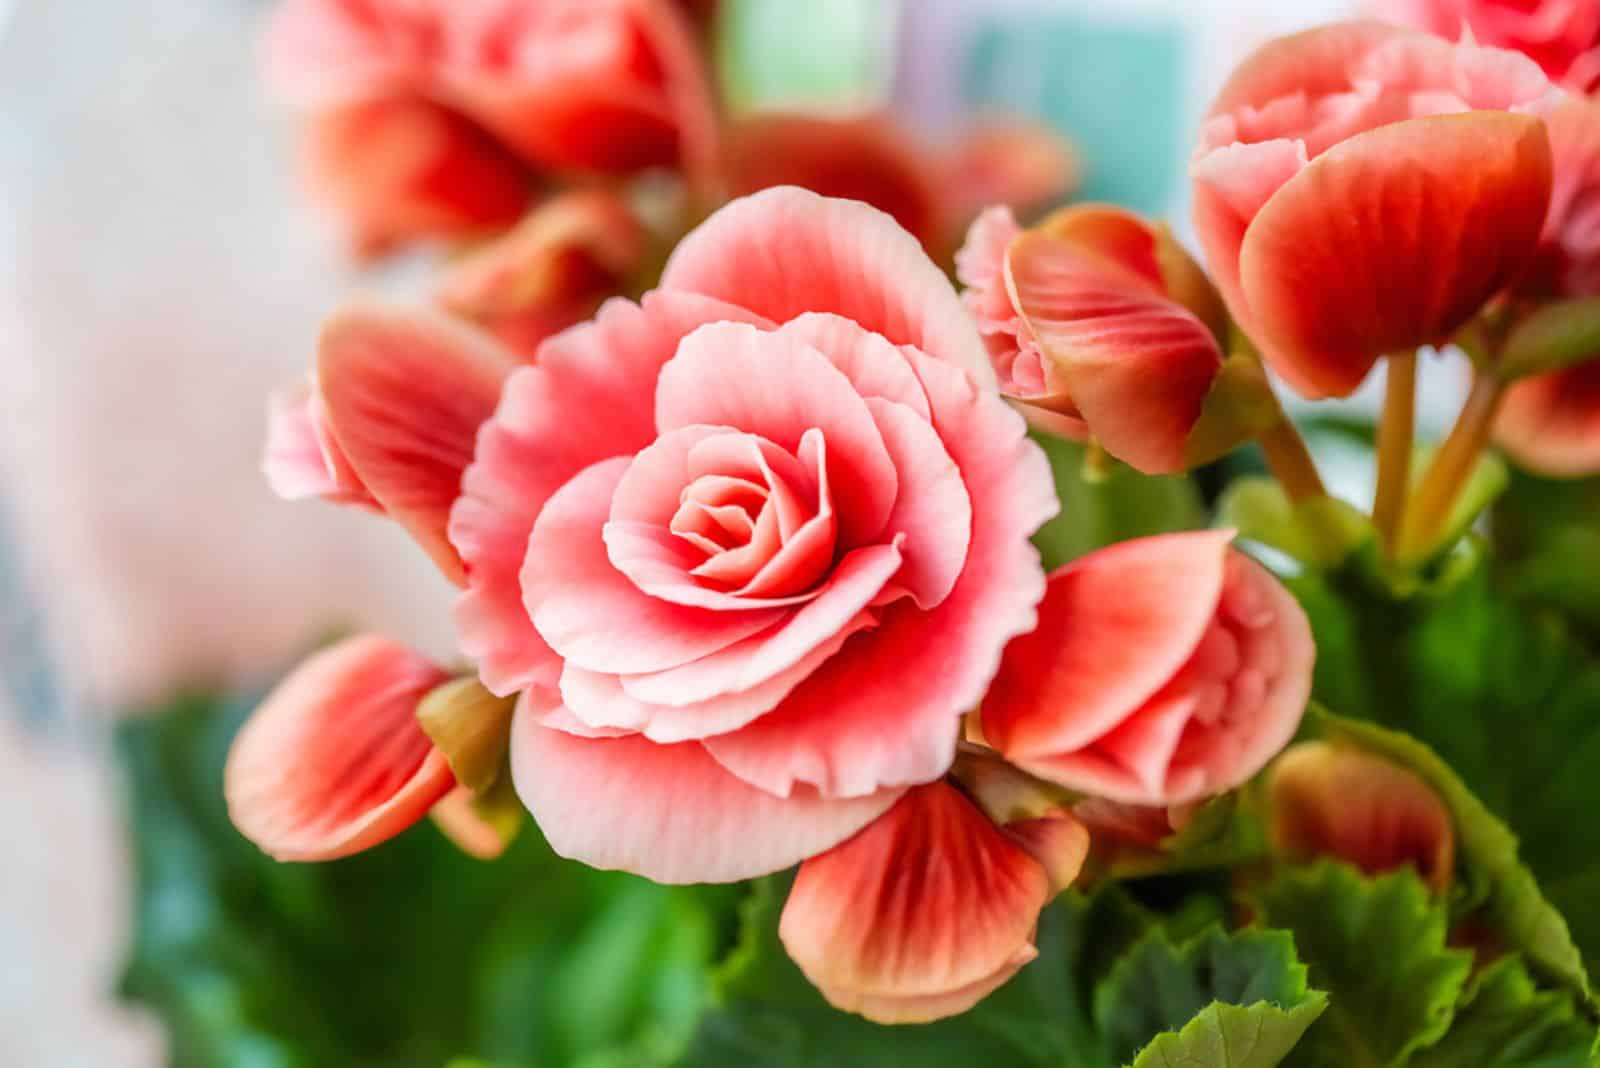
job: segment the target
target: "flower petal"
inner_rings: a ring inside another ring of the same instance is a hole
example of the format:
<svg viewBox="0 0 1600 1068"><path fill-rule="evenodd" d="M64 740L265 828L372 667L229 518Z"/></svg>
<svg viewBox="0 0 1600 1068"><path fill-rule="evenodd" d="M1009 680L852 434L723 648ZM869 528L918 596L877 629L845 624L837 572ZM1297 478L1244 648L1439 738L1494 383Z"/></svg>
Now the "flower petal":
<svg viewBox="0 0 1600 1068"><path fill-rule="evenodd" d="M1005 271L1015 305L1048 359L1056 363L1067 381L1076 409L1109 453L1145 473L1171 473L1185 469L1188 441L1223 359L1213 332L1190 311L1166 296L1149 277L1041 231L1021 234L1008 248Z"/></svg>
<svg viewBox="0 0 1600 1068"><path fill-rule="evenodd" d="M1583 477L1600 472L1600 362L1593 361L1558 372L1517 381L1508 391L1495 424L1495 439L1522 466L1546 476L1561 478Z"/></svg>
<svg viewBox="0 0 1600 1068"><path fill-rule="evenodd" d="M671 358L683 336L702 323L726 320L751 321L749 312L690 294L654 293L637 305L617 298L603 306L594 321L557 335L541 346L538 366L517 371L507 382L500 405L479 436L475 458L461 480L461 494L450 515L449 534L467 568L467 589L457 601L454 615L462 651L477 661L485 687L502 696L538 683L554 691L560 667L524 610L519 579L534 521L550 496L576 473L599 459L635 453L655 440L653 387L662 365Z"/></svg>
<svg viewBox="0 0 1600 1068"><path fill-rule="evenodd" d="M833 200L793 187L780 187L745 197L724 207L678 245L662 275L662 289L698 292L745 308L779 324L809 312L833 312L899 345L908 344L967 371L989 389L995 380L979 338L947 277L932 262L915 239L881 212L857 201Z"/></svg>
<svg viewBox="0 0 1600 1068"><path fill-rule="evenodd" d="M455 784L446 760L422 731L415 718L416 705L426 693L449 678L445 672L409 650L376 636L361 636L343 641L306 660L270 694L234 739L223 777L230 818L244 835L270 855L282 861L326 860L353 854L389 839L422 818Z"/></svg>
<svg viewBox="0 0 1600 1068"><path fill-rule="evenodd" d="M879 628L855 637L774 710L740 730L708 739L705 744L718 761L739 776L781 795L803 783L815 786L827 796L860 796L884 786L929 782L946 772L953 758L960 717L982 698L1008 639L1032 629L1044 578L1029 538L1059 507L1044 454L1026 438L1023 420L994 394L979 389L967 375L950 365L914 352L913 365L928 392L935 425L971 496L973 527L966 563L952 593L929 612L906 600L884 608Z"/></svg>
<svg viewBox="0 0 1600 1068"><path fill-rule="evenodd" d="M1506 112L1474 112L1406 120L1351 137L1312 161L1272 196L1248 227L1240 252L1240 282L1266 356L1291 385L1307 397L1342 396L1354 391L1380 354L1441 341L1531 264L1548 205L1551 185L1550 147L1542 123L1534 117Z"/></svg>
<svg viewBox="0 0 1600 1068"><path fill-rule="evenodd" d="M1223 587L1229 531L1205 531L1141 538L1102 549L1054 572L1039 610L1039 624L1031 633L1012 641L983 705L983 731L991 744L1011 758L1028 759L1077 750L1098 739L1162 688L1192 655L1215 612Z"/></svg>
<svg viewBox="0 0 1600 1068"><path fill-rule="evenodd" d="M611 564L602 534L616 487L628 466L628 457L619 457L587 467L547 501L532 529L520 579L526 611L543 639L564 660L592 671L614 674L657 671L694 661L772 626L787 614L781 607L739 611L717 611L672 603L645 594Z"/></svg>
<svg viewBox="0 0 1600 1068"><path fill-rule="evenodd" d="M696 742L660 746L637 735L589 740L544 726L520 712L513 725L512 770L517 790L556 853L598 868L627 870L661 883L732 882L780 870L843 841L891 807L900 794L892 790L850 801L827 801L805 791L785 800L757 790L724 771Z"/></svg>
<svg viewBox="0 0 1600 1068"><path fill-rule="evenodd" d="M798 966L834 1006L885 1023L922 1022L968 1009L1034 957L1032 939L1040 911L1050 895L1050 881L1042 865L998 830L976 806L946 782L913 788L887 813L847 842L802 864L780 921L779 936Z"/></svg>
<svg viewBox="0 0 1600 1068"><path fill-rule="evenodd" d="M972 532L972 504L960 472L932 425L910 408L874 397L866 401L892 458L899 480L899 492L884 529L888 536L901 540L904 563L894 581L924 609L933 609L951 593L966 561Z"/></svg>
<svg viewBox="0 0 1600 1068"><path fill-rule="evenodd" d="M1208 111L1208 115L1218 115L1247 108L1260 109L1281 98L1303 93L1313 97L1342 92L1350 87L1350 70L1359 59L1386 41L1410 35L1410 31L1373 19L1360 19L1334 23L1272 40L1244 60L1229 77Z"/></svg>
<svg viewBox="0 0 1600 1068"><path fill-rule="evenodd" d="M471 461L478 429L496 409L502 383L516 363L513 356L485 336L441 314L424 309L404 309L372 303L350 303L323 326L317 370L329 429L357 476L386 512L411 533L452 581L463 581L463 564L445 534L450 509L460 492L463 472Z"/></svg>

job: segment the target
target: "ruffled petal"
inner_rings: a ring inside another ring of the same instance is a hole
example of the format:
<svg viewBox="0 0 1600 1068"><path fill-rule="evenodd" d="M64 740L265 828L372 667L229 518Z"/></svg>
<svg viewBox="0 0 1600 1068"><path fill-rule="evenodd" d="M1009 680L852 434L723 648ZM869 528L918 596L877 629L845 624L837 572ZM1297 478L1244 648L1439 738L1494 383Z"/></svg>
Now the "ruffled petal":
<svg viewBox="0 0 1600 1068"><path fill-rule="evenodd" d="M701 293L748 309L779 324L809 312L835 313L899 345L908 345L962 368L990 389L995 381L980 340L948 279L932 262L914 238L883 213L860 202L828 199L798 188L780 187L745 197L724 207L680 243L663 271L662 289Z"/></svg>
<svg viewBox="0 0 1600 1068"><path fill-rule="evenodd" d="M1046 871L1029 853L1002 834L975 805L949 784L937 783L912 789L882 817L853 838L802 865L780 920L779 935L790 955L833 1006L885 1023L923 1022L964 1011L1000 985L1036 955L1031 938L1051 889Z"/></svg>
<svg viewBox="0 0 1600 1068"><path fill-rule="evenodd" d="M520 712L512 727L511 764L517 790L556 853L598 868L626 870L660 883L732 882L782 870L851 836L894 804L901 792L892 790L849 801L822 800L809 790L782 799L755 789L723 770L696 742L662 746L636 735L605 739L583 738L544 726Z"/></svg>
<svg viewBox="0 0 1600 1068"><path fill-rule="evenodd" d="M1354 391L1379 355L1441 341L1531 264L1549 202L1551 177L1549 141L1538 118L1506 112L1478 112L1407 120L1352 137L1317 158L1273 195L1250 225L1240 251L1240 282L1266 356L1291 385L1307 397L1342 396Z"/></svg>
<svg viewBox="0 0 1600 1068"><path fill-rule="evenodd" d="M959 470L972 502L973 527L967 561L950 596L929 612L906 600L884 608L879 628L857 636L775 709L743 729L705 741L714 756L737 775L772 792L785 794L799 783L814 785L827 796L860 796L884 786L929 782L946 772L953 758L960 716L977 704L994 674L1006 641L1033 628L1044 577L1029 537L1059 508L1045 456L1025 435L1024 421L995 395L979 390L968 376L948 364L913 353L913 365L927 390L936 428Z"/></svg>
<svg viewBox="0 0 1600 1068"><path fill-rule="evenodd" d="M1383 42L1410 35L1409 31L1374 19L1359 19L1331 24L1269 41L1236 67L1211 105L1208 115L1219 115L1248 108L1260 110L1278 99L1303 93L1312 97L1342 92L1350 88L1350 73L1356 62Z"/></svg>
<svg viewBox="0 0 1600 1068"><path fill-rule="evenodd" d="M1142 538L1105 548L1054 572L1039 610L1038 628L1009 644L1002 666L983 702L984 733L989 742L1012 759L1041 757L1082 748L1114 728L1126 715L1156 694L1190 658L1213 616L1222 593L1229 531L1209 531Z"/></svg>
<svg viewBox="0 0 1600 1068"><path fill-rule="evenodd" d="M538 366L517 371L507 383L500 406L479 436L475 459L462 478L461 495L450 515L449 534L467 568L467 588L456 603L455 620L462 652L476 660L485 686L501 696L537 684L554 689L560 665L537 633L523 605L519 578L535 519L551 495L580 470L603 458L633 454L655 440L653 388L661 367L673 355L681 338L700 324L726 320L751 322L749 312L690 294L655 293L638 305L618 299L604 305L595 320L551 338L541 347Z"/></svg>
<svg viewBox="0 0 1600 1068"><path fill-rule="evenodd" d="M358 478L383 509L411 533L452 581L463 581L463 564L446 535L449 512L461 489L463 472L471 461L478 429L496 409L502 383L515 365L514 356L483 335L438 312L357 302L336 313L324 327L319 348L318 377L329 430Z"/></svg>
<svg viewBox="0 0 1600 1068"><path fill-rule="evenodd" d="M1008 246L1006 275L1016 308L1048 359L1058 365L1069 387L1077 411L1109 453L1145 473L1173 473L1186 468L1188 441L1223 359L1218 343L1208 325L1164 294L1152 249L1147 266L1155 278L1041 231L1021 235ZM1135 266L1145 257L1118 248Z"/></svg>
<svg viewBox="0 0 1600 1068"><path fill-rule="evenodd" d="M435 749L416 721L414 708L425 694L449 678L445 672L410 650L378 637L362 636L343 641L306 660L271 693L233 740L224 774L224 791L232 821L245 836L270 855L282 861L326 860L353 854L389 839L418 821L456 784L443 754Z"/></svg>

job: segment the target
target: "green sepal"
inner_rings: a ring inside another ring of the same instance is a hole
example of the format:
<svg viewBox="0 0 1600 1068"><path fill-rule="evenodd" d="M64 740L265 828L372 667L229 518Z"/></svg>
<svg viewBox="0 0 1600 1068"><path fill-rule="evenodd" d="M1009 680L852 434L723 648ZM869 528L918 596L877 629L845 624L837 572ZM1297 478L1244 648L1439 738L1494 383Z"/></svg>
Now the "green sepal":
<svg viewBox="0 0 1600 1068"><path fill-rule="evenodd" d="M431 691L419 702L416 714L422 729L445 756L458 782L480 795L488 791L501 776L509 746L511 718L516 702L516 697L497 697L484 688L475 676L464 676L445 683Z"/></svg>
<svg viewBox="0 0 1600 1068"><path fill-rule="evenodd" d="M1521 320L1511 331L1493 368L1494 374L1506 381L1558 371L1600 356L1600 297L1582 297L1543 305Z"/></svg>
<svg viewBox="0 0 1600 1068"><path fill-rule="evenodd" d="M1200 414L1185 443L1185 465L1190 468L1204 466L1255 438L1284 418L1261 362L1253 353L1235 352L1225 358L1203 401Z"/></svg>

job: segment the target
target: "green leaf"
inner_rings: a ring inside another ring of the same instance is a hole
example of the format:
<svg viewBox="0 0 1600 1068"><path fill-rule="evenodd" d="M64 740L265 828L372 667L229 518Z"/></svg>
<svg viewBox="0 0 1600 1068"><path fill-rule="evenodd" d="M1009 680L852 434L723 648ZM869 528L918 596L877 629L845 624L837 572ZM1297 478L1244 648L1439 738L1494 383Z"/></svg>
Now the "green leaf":
<svg viewBox="0 0 1600 1068"><path fill-rule="evenodd" d="M1154 534L1205 527L1206 511L1193 481L1183 476L1146 476L1116 462L1109 465L1102 479L1086 480L1083 473L1085 447L1038 431L1032 437L1045 451L1053 470L1062 511L1034 536L1048 571L1089 552L1118 541Z"/></svg>
<svg viewBox="0 0 1600 1068"><path fill-rule="evenodd" d="M1580 1015L1569 992L1540 990L1520 958L1511 955L1486 966L1470 983L1448 1033L1437 1043L1411 1059L1410 1068L1551 1068L1585 1068L1589 1063L1589 1055L1597 1030Z"/></svg>
<svg viewBox="0 0 1600 1068"><path fill-rule="evenodd" d="M1282 931L1247 931L1228 935L1216 926L1180 946L1173 944L1161 930L1152 931L1121 959L1095 991L1094 1013L1115 1057L1138 1068L1172 1065L1227 1065L1233 1068L1273 1068L1324 1009L1325 996L1306 987L1306 968L1296 960L1293 939Z"/></svg>
<svg viewBox="0 0 1600 1068"><path fill-rule="evenodd" d="M1451 813L1457 841L1457 868L1462 887L1454 908L1458 913L1478 909L1483 921L1512 948L1521 951L1546 976L1584 998L1589 995L1589 981L1580 952L1574 944L1564 917L1542 894L1531 871L1519 861L1517 837L1466 787L1457 774L1428 747L1408 735L1368 723L1337 717L1314 705L1308 712L1302 732L1374 753L1416 773L1435 791Z"/></svg>
<svg viewBox="0 0 1600 1068"><path fill-rule="evenodd" d="M1409 1056L1439 1040L1446 1033L1471 968L1472 954L1446 947L1447 913L1443 906L1433 902L1418 877L1409 869L1369 880L1347 866L1328 861L1311 868L1282 870L1253 897L1263 924L1291 931L1300 958L1309 966L1311 985L1328 993L1328 1008L1295 1049L1289 1063L1300 1068L1360 1068L1404 1064Z"/></svg>
<svg viewBox="0 0 1600 1068"><path fill-rule="evenodd" d="M1600 297L1584 297L1545 304L1519 322L1509 335L1494 369L1496 375L1508 381L1525 376L1554 372L1600 355Z"/></svg>
<svg viewBox="0 0 1600 1068"><path fill-rule="evenodd" d="M665 888L625 875L595 872L555 857L531 826L492 864L465 857L427 822L356 858L319 865L278 865L238 835L228 820L221 791L222 764L234 731L255 702L196 697L118 727L117 753L124 770L136 882L134 941L122 991L158 1012L167 1026L171 1062L180 1068L238 1064L284 1066L434 1065L465 1055L503 1066L565 1064L609 1048L674 1038L685 1040L709 997L709 971L732 925L737 897L725 888Z"/></svg>
<svg viewBox="0 0 1600 1068"><path fill-rule="evenodd" d="M1217 503L1217 525L1236 529L1242 537L1272 547L1300 561L1322 568L1332 567L1374 542L1377 535L1367 517L1345 502L1325 496L1292 503L1275 479L1245 476L1232 482Z"/></svg>

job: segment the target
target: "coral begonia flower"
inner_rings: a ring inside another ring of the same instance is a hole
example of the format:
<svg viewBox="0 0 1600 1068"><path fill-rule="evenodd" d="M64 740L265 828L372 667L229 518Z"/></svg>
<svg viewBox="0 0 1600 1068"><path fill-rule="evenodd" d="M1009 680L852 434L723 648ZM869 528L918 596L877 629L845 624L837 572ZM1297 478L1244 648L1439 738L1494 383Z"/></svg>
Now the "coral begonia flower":
<svg viewBox="0 0 1600 1068"><path fill-rule="evenodd" d="M477 432L495 409L503 382L519 362L516 355L487 336L441 312L392 308L374 303L356 301L337 313L323 328L317 367L310 384L291 388L273 399L263 466L270 486L287 498L317 497L383 512L407 528L452 581L462 580L461 562L446 536L447 513L458 495L462 474L471 460Z"/></svg>
<svg viewBox="0 0 1600 1068"><path fill-rule="evenodd" d="M1227 319L1207 279L1179 245L1132 213L1106 205L1078 205L1057 213L1033 230L1021 231L1008 207L990 208L977 219L956 259L958 276L967 288L964 297L984 337L1004 395L1063 416L1072 432L1093 436L1113 455L1146 473L1172 473L1214 458L1195 435L1207 396L1224 364L1220 342Z"/></svg>
<svg viewBox="0 0 1600 1068"><path fill-rule="evenodd" d="M963 714L981 699L1008 639L1031 628L1045 579L1029 537L1058 508L1046 460L995 390L981 344L950 283L907 232L869 206L780 187L726 205L678 246L657 289L640 302L608 301L593 321L547 339L533 364L515 371L479 441L448 527L468 580L456 614L462 646L492 693L524 693L513 728L512 768L519 793L558 852L604 868L623 868L663 882L736 880L779 869L838 844L889 808L907 787L937 779L951 767Z"/></svg>
<svg viewBox="0 0 1600 1068"><path fill-rule="evenodd" d="M1352 21L1270 42L1238 68L1213 104L1193 164L1195 224L1213 275L1235 319L1289 384L1309 398L1352 393L1381 354L1443 341L1532 263L1551 195L1550 145L1538 112L1560 97L1533 61L1514 53L1461 44L1372 22Z"/></svg>
<svg viewBox="0 0 1600 1068"><path fill-rule="evenodd" d="M1078 183L1077 159L1062 138L1046 127L999 120L978 121L954 145L944 147L922 143L888 115L832 116L790 112L773 112L745 118L729 129L725 156L727 183L734 196L780 185L796 185L826 196L860 200L886 212L921 241L932 257L944 263L979 209L988 203L1005 202L1024 212L1050 204L1069 193Z"/></svg>
<svg viewBox="0 0 1600 1068"><path fill-rule="evenodd" d="M642 262L648 247L648 234L626 203L614 193L596 189L563 193L538 206L518 227L452 265L437 292L437 302L448 311L485 327L508 346L530 361L543 339L591 316L605 298L621 293Z"/></svg>
<svg viewBox="0 0 1600 1068"><path fill-rule="evenodd" d="M1262 567L1229 547L1229 532L1207 531L1141 538L1099 550L1052 573L1036 630L1012 642L982 708L984 735L1006 758L1033 774L1095 797L1137 805L1175 805L1223 792L1251 777L1293 737L1309 697L1314 648L1306 615L1289 593Z"/></svg>
<svg viewBox="0 0 1600 1068"><path fill-rule="evenodd" d="M277 88L312 117L308 167L315 191L345 218L355 253L372 256L417 238L469 238L511 224L528 208L541 175L552 171L625 174L657 166L675 166L703 179L715 166L715 124L710 95L693 28L669 0L289 0L277 12L266 41L269 72Z"/></svg>
<svg viewBox="0 0 1600 1068"><path fill-rule="evenodd" d="M1600 7L1591 0L1382 0L1371 5L1373 14L1454 40L1469 34L1480 43L1523 53L1538 63L1550 78L1584 94L1600 88Z"/></svg>
<svg viewBox="0 0 1600 1068"><path fill-rule="evenodd" d="M990 821L976 805L948 783L936 783L909 790L888 812L848 841L802 864L781 917L779 935L790 955L832 1005L882 1023L925 1022L964 1012L1001 985L1038 954L1033 942L1040 910L1080 869L1089 843L1083 827L1066 815L1031 822L1047 826L1051 833L1020 840Z"/></svg>
<svg viewBox="0 0 1600 1068"><path fill-rule="evenodd" d="M417 822L456 785L448 763L419 727L414 713L419 700L449 677L444 671L412 651L381 638L362 636L343 641L307 659L274 690L235 737L226 765L223 784L231 819L243 834L268 854L285 861L327 860L349 855L385 841Z"/></svg>
<svg viewBox="0 0 1600 1068"><path fill-rule="evenodd" d="M1536 273L1519 289L1532 301L1600 297L1600 102L1574 97L1557 106L1547 118L1553 161L1553 191ZM1524 467L1553 477L1578 477L1600 472L1600 350L1595 359L1511 384L1495 424L1496 441Z"/></svg>
<svg viewBox="0 0 1600 1068"><path fill-rule="evenodd" d="M1271 835L1276 849L1299 860L1328 855L1343 859L1373 875L1410 864L1435 892L1447 888L1454 874L1454 823L1442 800L1417 774L1375 755L1325 742L1308 742L1291 747L1274 763L1269 776L1268 801Z"/></svg>

